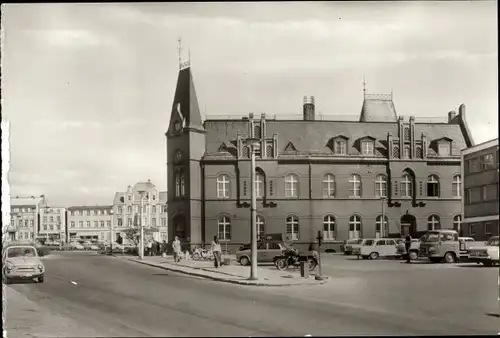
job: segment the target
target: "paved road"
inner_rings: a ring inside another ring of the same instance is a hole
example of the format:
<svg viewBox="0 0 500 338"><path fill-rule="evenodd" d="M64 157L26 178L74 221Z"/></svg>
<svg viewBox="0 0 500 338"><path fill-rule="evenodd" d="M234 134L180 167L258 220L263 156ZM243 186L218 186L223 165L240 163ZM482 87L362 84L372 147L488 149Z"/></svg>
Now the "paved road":
<svg viewBox="0 0 500 338"><path fill-rule="evenodd" d="M101 256L90 253L66 253L46 256L47 273L44 284L16 284L8 287L25 296L38 308L52 314L55 322L76 323L73 336L277 336L377 334L493 334L499 332L500 320L486 314L490 312L497 313L497 272L496 268L448 267L439 269L434 266L405 265L398 262L349 261L341 256L324 257L325 271L333 277L329 284L309 287L274 288L248 287L215 282L145 266L118 258ZM58 328L54 324L52 335L68 336L68 323L64 333L56 332ZM13 327L16 313L7 318L7 326ZM35 328L24 327L26 331L37 332Z"/></svg>

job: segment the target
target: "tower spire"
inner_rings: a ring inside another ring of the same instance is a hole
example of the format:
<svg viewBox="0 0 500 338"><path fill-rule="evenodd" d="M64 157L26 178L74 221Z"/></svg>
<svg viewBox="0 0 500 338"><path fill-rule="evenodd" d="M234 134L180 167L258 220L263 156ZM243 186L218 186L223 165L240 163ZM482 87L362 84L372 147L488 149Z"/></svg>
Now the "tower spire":
<svg viewBox="0 0 500 338"><path fill-rule="evenodd" d="M182 62L181 59L182 48L181 41L181 37L179 37L178 40L178 55L179 69L180 71L181 67Z"/></svg>
<svg viewBox="0 0 500 338"><path fill-rule="evenodd" d="M363 94L365 98L366 96L366 83L365 76L363 76Z"/></svg>

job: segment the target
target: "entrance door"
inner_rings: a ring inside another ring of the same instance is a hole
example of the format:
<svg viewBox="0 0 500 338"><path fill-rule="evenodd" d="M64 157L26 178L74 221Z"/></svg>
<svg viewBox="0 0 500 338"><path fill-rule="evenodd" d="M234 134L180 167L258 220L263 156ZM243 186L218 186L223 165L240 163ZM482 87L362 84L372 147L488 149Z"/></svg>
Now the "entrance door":
<svg viewBox="0 0 500 338"><path fill-rule="evenodd" d="M409 234L411 235L415 233L417 229L416 224L416 219L413 215L409 214L406 214L401 217L401 233L404 237L405 236Z"/></svg>

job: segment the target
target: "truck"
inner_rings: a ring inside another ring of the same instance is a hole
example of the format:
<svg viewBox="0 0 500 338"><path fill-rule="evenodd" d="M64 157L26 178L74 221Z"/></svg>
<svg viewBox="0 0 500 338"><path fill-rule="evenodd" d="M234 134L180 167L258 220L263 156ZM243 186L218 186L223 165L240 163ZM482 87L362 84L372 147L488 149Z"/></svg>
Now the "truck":
<svg viewBox="0 0 500 338"><path fill-rule="evenodd" d="M476 247L482 243L468 241L458 236L458 232L454 230L443 229L439 230L428 231L421 239L419 249L419 257L427 257L431 262L436 263L440 262L444 260L447 263L455 263L462 259L468 259L471 248Z"/></svg>

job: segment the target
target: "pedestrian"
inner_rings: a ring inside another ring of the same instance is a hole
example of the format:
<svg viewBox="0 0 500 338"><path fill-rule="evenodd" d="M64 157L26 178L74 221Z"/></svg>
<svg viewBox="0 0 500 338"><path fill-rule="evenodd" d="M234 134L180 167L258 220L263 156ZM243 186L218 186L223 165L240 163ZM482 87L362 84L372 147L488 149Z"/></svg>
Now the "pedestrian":
<svg viewBox="0 0 500 338"><path fill-rule="evenodd" d="M167 245L166 240L164 240L161 246L162 253L162 257L166 257L167 247Z"/></svg>
<svg viewBox="0 0 500 338"><path fill-rule="evenodd" d="M221 265L221 246L219 240L217 236L214 236L214 239L211 244L211 251L213 252L214 258L214 264L216 268L219 268Z"/></svg>
<svg viewBox="0 0 500 338"><path fill-rule="evenodd" d="M152 241L148 241L147 245L148 255L151 256L152 256Z"/></svg>
<svg viewBox="0 0 500 338"><path fill-rule="evenodd" d="M156 241L153 240L151 243L151 256L156 256L157 252L158 248L157 250L157 245Z"/></svg>
<svg viewBox="0 0 500 338"><path fill-rule="evenodd" d="M410 263L410 251L411 247L412 239L411 235L408 233L405 239L406 257L406 262L409 263Z"/></svg>
<svg viewBox="0 0 500 338"><path fill-rule="evenodd" d="M177 235L175 238L172 244L174 257L174 261L177 263L180 262L181 248L181 244Z"/></svg>

